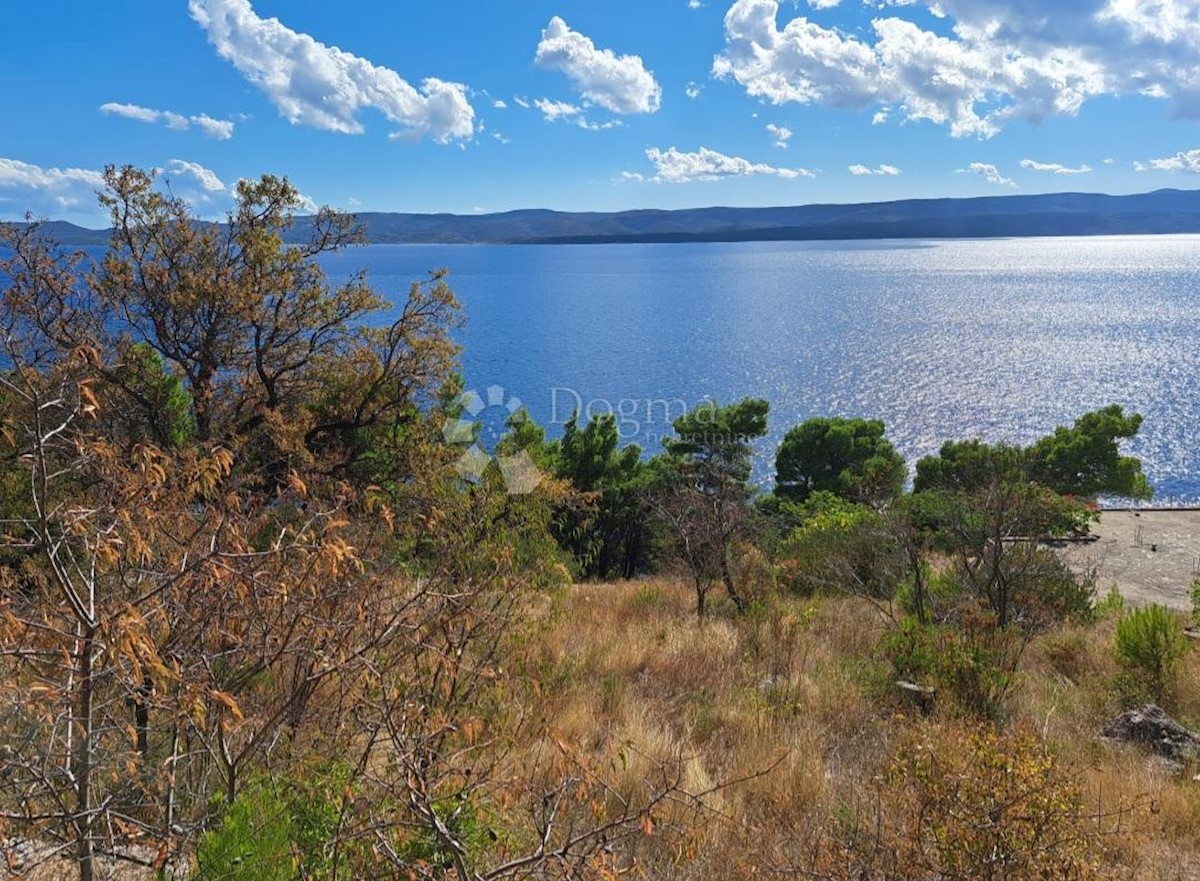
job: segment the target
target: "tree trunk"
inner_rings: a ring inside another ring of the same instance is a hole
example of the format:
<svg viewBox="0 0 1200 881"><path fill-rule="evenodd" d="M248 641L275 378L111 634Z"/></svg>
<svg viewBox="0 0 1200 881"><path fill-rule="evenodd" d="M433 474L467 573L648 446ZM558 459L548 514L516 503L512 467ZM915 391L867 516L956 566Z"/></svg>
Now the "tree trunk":
<svg viewBox="0 0 1200 881"><path fill-rule="evenodd" d="M83 631L78 641L77 674L78 697L73 724L76 730L73 770L76 785L75 824L76 834L76 859L79 870L80 881L95 881L94 857L91 779L93 744L93 700L94 676L93 671L94 629L89 627Z"/></svg>
<svg viewBox="0 0 1200 881"><path fill-rule="evenodd" d="M738 592L729 566L728 557L727 553L722 555L721 561L722 577L722 581L729 596L739 613L745 613L747 605L745 601Z"/></svg>

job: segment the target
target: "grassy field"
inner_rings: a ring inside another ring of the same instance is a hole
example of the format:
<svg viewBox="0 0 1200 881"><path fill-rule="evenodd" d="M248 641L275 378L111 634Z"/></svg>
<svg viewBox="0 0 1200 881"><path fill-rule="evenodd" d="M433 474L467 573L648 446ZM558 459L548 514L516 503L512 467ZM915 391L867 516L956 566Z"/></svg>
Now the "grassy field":
<svg viewBox="0 0 1200 881"><path fill-rule="evenodd" d="M1113 649L1115 616L1033 637L1025 646L993 729L941 693L925 710L900 689L880 648L887 618L863 600L837 597L773 598L742 617L720 604L708 621L697 621L691 591L670 579L575 586L540 609L522 653L524 668L510 671L512 707L526 720L503 760L510 781L547 764L547 756L566 751L601 772L606 784L598 799L634 794L659 774L678 773L682 788L701 798L662 805L639 846L653 878L716 879L764 877L875 878L952 877L901 867L896 861L919 861L905 823L919 811L943 812L946 822L967 822L969 840L1011 780L1018 822L1026 822L1030 797L1055 796L1033 807L1053 813L1054 845L1082 849L1089 872L1059 876L1183 881L1200 877L1200 785L1193 767L1181 775L1132 748L1104 741L1098 732L1125 704ZM1171 712L1194 728L1200 725L1200 657L1191 652L1168 699ZM23 877L36 881L69 877L67 863L56 859ZM847 840L868 853L861 874L845 852ZM124 866L113 878L134 881L151 875ZM996 866L993 878L1043 877ZM982 877L971 868L957 878Z"/></svg>
<svg viewBox="0 0 1200 881"><path fill-rule="evenodd" d="M975 724L940 694L927 714L897 687L879 647L885 620L871 605L850 598L778 599L742 620L723 615L702 623L695 619L690 592L669 580L574 587L537 638L527 711L546 720L547 732L602 761L616 750L640 757L623 769L625 786L636 787L651 760L683 759L690 789L707 790L723 780L751 778L713 793L715 810L690 837L689 859L678 864L678 878L723 878L791 871L847 824L871 825L878 811L898 809L889 800L895 771L915 750L961 757L969 775ZM1135 750L1103 741L1098 731L1125 706L1113 649L1115 622L1112 616L1032 638L1024 650L999 717L1001 754L1027 735L1052 758L1060 779L1080 788L1081 820L1101 877L1183 879L1200 877L1200 783L1192 779L1195 768L1180 776ZM1169 698L1169 709L1193 728L1200 722L1200 658L1192 651Z"/></svg>

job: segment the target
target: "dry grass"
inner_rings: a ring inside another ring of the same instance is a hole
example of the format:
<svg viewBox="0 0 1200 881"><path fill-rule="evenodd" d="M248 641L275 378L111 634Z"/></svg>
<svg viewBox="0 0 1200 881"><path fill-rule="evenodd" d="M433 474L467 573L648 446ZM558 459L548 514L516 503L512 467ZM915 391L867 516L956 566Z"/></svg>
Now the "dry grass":
<svg viewBox="0 0 1200 881"><path fill-rule="evenodd" d="M780 865L806 835L825 831L873 802L879 775L919 714L892 691L877 646L883 624L874 608L851 598L777 599L742 621L722 612L702 623L695 619L690 590L669 580L575 587L535 641L538 711L557 735L599 761L623 748L648 760L684 757L690 785L701 789L769 767L771 772L720 792L720 811L729 819L707 826L687 871L676 866L672 877L728 878L732 867ZM1122 708L1114 682L1113 621L1107 620L1034 637L1023 655L1018 684L1006 704L1005 728L1036 731L1081 786L1103 845L1099 877L1151 879L1156 881L1200 876L1200 782L1173 776L1136 751L1102 742L1097 731ZM1194 726L1200 719L1200 658L1189 659L1172 702L1173 713ZM621 770L622 786L636 787L645 767L634 761ZM944 717L947 738L953 738L952 713L938 709L929 725L935 738Z"/></svg>
<svg viewBox="0 0 1200 881"><path fill-rule="evenodd" d="M723 879L771 874L789 875L813 853L812 843L870 819L879 808L885 771L914 731L953 750L963 732L961 715L941 706L926 720L895 689L877 648L884 624L876 610L855 598L775 598L741 620L722 608L706 622L696 621L691 591L670 579L576 587L557 601L525 643L526 659L513 696L528 723L510 755L512 778L546 766L564 744L607 773L614 794L634 794L660 762L677 763L688 791L709 791L706 821L682 811L657 819L695 825L691 837L674 841L655 857L649 878ZM1082 790L1093 830L1098 833L1098 877L1174 881L1200 877L1200 782L1172 773L1135 750L1107 743L1098 738L1099 728L1122 709L1113 650L1112 619L1036 636L1022 656L1018 685L1005 703L1004 729L1036 732ZM1194 728L1200 721L1200 651L1191 652L1170 703L1173 714ZM30 879L67 878L60 861ZM723 780L744 781L714 790Z"/></svg>

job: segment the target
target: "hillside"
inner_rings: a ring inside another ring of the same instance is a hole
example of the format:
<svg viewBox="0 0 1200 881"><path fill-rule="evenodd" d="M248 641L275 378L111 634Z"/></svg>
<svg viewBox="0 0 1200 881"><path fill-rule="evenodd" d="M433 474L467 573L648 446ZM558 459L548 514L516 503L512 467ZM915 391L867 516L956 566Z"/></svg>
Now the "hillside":
<svg viewBox="0 0 1200 881"><path fill-rule="evenodd" d="M715 207L677 210L638 210L609 213L530 209L479 215L381 213L369 212L358 214L371 244L423 243L498 244L778 241L905 238L945 238L1200 233L1200 192L1166 189L1144 194L1118 196L1080 193L998 196L963 199L933 199L839 205L835 204L756 208ZM61 243L71 245L104 244L108 233L57 221L49 229ZM291 241L306 241L312 229L306 218L300 218L288 236Z"/></svg>

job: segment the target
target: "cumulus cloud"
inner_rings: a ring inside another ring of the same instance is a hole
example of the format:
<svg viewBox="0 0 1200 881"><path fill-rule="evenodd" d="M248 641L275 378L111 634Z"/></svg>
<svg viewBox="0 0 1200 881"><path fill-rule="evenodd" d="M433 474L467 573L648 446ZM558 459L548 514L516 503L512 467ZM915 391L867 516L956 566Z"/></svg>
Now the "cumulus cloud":
<svg viewBox="0 0 1200 881"><path fill-rule="evenodd" d="M78 168L61 169L56 167L47 168L13 159L0 158L0 187L27 187L32 189L53 191L78 185L82 185L94 190L104 186L104 178L102 172Z"/></svg>
<svg viewBox="0 0 1200 881"><path fill-rule="evenodd" d="M189 0L190 15L203 28L220 56L235 66L244 77L261 90L290 122L333 132L356 134L365 131L358 117L365 109L375 109L402 129L397 134L413 139L427 136L438 142L470 138L474 132L474 113L463 85L430 77L423 80L419 91L393 71L289 28L276 19L258 17L249 0Z"/></svg>
<svg viewBox="0 0 1200 881"><path fill-rule="evenodd" d="M958 173L970 173L977 174L981 176L990 183L998 186L1009 187L1015 187L1016 183L1002 174L994 164L977 162L973 162L965 169L960 169Z"/></svg>
<svg viewBox="0 0 1200 881"><path fill-rule="evenodd" d="M555 16L544 30L534 60L541 66L564 73L586 101L618 114L654 113L660 109L662 90L652 73L646 69L641 58L635 55L616 55L611 49L598 49L590 38L570 28L561 17Z"/></svg>
<svg viewBox="0 0 1200 881"><path fill-rule="evenodd" d="M655 183L686 183L696 181L714 181L726 178L759 175L775 176L785 179L816 176L812 171L802 168L782 168L763 163L754 163L744 158L731 156L703 147L694 152L684 152L672 147L665 151L655 148L647 149L646 156L655 167L655 174L648 178L640 174L627 172L622 175L622 179L635 181L648 180Z"/></svg>
<svg viewBox="0 0 1200 881"><path fill-rule="evenodd" d="M786 150L793 135L793 132L788 128L771 123L765 126L766 131L774 138L775 146Z"/></svg>
<svg viewBox="0 0 1200 881"><path fill-rule="evenodd" d="M213 171L197 163L172 158L167 164L166 171L170 173L189 176L206 191L210 193L223 192L227 190L226 186Z"/></svg>
<svg viewBox="0 0 1200 881"><path fill-rule="evenodd" d="M751 95L776 104L795 102L874 110L873 122L925 120L948 127L952 136L992 137L1014 117L1036 121L1052 115L1075 115L1086 101L1100 95L1138 94L1172 100L1176 115L1200 117L1200 4L1195 0L1070 0L1054 4L1050 14L1045 0L919 0L930 11L953 23L935 33L900 15L917 1L887 0L878 7L896 7L896 13L875 18L866 37L822 26L803 15L781 22L779 0L734 0L725 18L726 49L714 60L714 74L738 82Z"/></svg>
<svg viewBox="0 0 1200 881"><path fill-rule="evenodd" d="M1166 171L1182 171L1200 174L1200 148L1187 151L1182 151L1170 157L1150 160L1149 168Z"/></svg>
<svg viewBox="0 0 1200 881"><path fill-rule="evenodd" d="M45 167L9 158L0 158L0 191L11 192L13 197L2 199L13 206L13 210L8 216L12 219L18 219L27 211L40 215L59 215L83 208L96 215L96 192L104 187L103 173L92 169Z"/></svg>
<svg viewBox="0 0 1200 881"><path fill-rule="evenodd" d="M234 135L235 123L229 120L218 120L206 114L187 116L171 111L162 111L133 104L114 102L108 102L99 107L99 112L145 123L162 123L173 130L184 131L190 129L193 125L206 135L219 140L228 140Z"/></svg>
<svg viewBox="0 0 1200 881"><path fill-rule="evenodd" d="M1084 164L1076 168L1069 167L1056 163L1046 163L1040 162L1030 159L1025 159L1020 162L1020 166L1024 169L1040 172L1046 172L1061 175L1070 175L1090 173L1093 170L1088 165Z"/></svg>
<svg viewBox="0 0 1200 881"><path fill-rule="evenodd" d="M896 176L902 174L901 169L893 165L887 164L881 164L873 168L862 164L849 165L848 169L851 174L857 176L873 175L878 176Z"/></svg>
<svg viewBox="0 0 1200 881"><path fill-rule="evenodd" d="M695 99L699 97L702 92L702 86L693 81L690 81L685 88L685 94L690 99Z"/></svg>
<svg viewBox="0 0 1200 881"><path fill-rule="evenodd" d="M493 102L493 108L498 109L507 109L508 105L504 100L500 99L495 99Z"/></svg>

